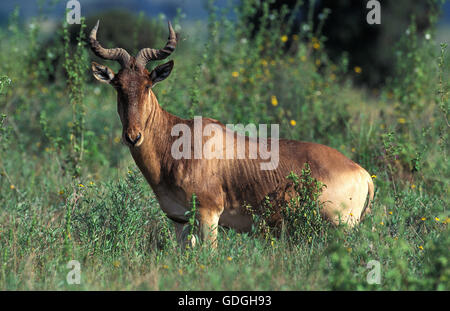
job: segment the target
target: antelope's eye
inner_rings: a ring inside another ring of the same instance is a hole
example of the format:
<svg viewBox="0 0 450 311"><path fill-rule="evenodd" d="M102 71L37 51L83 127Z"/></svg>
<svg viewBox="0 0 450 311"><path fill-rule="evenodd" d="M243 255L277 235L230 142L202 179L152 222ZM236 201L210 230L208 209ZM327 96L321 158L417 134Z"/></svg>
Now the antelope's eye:
<svg viewBox="0 0 450 311"><path fill-rule="evenodd" d="M146 85L145 88L147 90L149 90L151 87L151 85Z"/></svg>

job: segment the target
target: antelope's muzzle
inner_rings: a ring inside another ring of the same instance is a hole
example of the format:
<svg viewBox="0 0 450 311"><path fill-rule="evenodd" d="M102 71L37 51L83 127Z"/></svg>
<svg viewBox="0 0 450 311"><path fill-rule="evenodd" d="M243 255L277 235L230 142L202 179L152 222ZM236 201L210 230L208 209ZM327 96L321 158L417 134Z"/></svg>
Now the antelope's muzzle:
<svg viewBox="0 0 450 311"><path fill-rule="evenodd" d="M125 136L125 141L131 146L137 147L140 146L143 141L143 137L140 131L127 131L124 136Z"/></svg>

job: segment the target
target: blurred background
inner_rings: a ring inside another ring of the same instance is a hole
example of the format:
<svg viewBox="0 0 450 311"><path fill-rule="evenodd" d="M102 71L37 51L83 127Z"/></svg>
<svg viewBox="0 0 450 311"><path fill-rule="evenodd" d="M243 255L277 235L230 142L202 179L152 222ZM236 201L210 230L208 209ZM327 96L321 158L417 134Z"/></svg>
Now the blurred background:
<svg viewBox="0 0 450 311"><path fill-rule="evenodd" d="M301 4L299 9L295 9L299 1L295 0L276 0L270 2L269 11L280 12L285 5L289 11L284 18L286 23L291 17L294 21L286 32L291 35L300 33L301 24L307 24L309 18L314 19L316 27L320 24L319 19L326 17L320 31L326 39L325 49L334 62L344 53L351 54L350 65L365 68L358 77L357 83L375 87L385 83L387 77L393 74L395 58L392 47L406 31L413 18L416 22L417 32L424 36L432 23L436 23L437 27L435 40L448 42L450 35L450 1L383 1L382 6L382 24L375 27L367 24L365 20L368 9L364 8L367 1L350 1L317 0L312 3L313 9L310 15L310 1ZM91 25L96 19L102 19L103 40L131 49L130 31L138 26L140 30L135 43L139 46L147 46L155 43L156 32L150 24L149 20L182 18L183 40L195 36L196 40L207 40L206 27L198 27L198 23L207 23L211 6L221 9L228 7L239 7L241 0L220 0L216 1L198 0L133 0L129 1L113 0L80 0L82 15L87 18L87 24ZM46 40L60 26L66 7L66 1L45 1L16 0L0 3L0 25L7 25L10 14L15 8L20 7L20 14L19 18L22 23L27 23L38 15L46 15L46 20L42 24L42 39ZM262 12L260 7L248 19L258 27ZM235 20L237 16L231 8L227 13L228 18ZM72 41L74 42L76 30L72 29ZM430 14L436 15L436 20L430 20Z"/></svg>

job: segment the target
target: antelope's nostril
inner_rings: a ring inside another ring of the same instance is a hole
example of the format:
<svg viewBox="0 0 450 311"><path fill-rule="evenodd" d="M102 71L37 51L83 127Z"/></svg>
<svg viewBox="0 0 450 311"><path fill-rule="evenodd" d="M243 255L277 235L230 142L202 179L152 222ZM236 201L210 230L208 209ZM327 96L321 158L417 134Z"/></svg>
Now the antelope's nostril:
<svg viewBox="0 0 450 311"><path fill-rule="evenodd" d="M127 133L126 136L125 134L127 142L134 146L139 140L141 138L141 134L140 132L134 140L131 138L130 137Z"/></svg>
<svg viewBox="0 0 450 311"><path fill-rule="evenodd" d="M139 133L135 141L135 142L139 141L139 140L141 137L141 133Z"/></svg>
<svg viewBox="0 0 450 311"><path fill-rule="evenodd" d="M128 134L126 134L125 137L127 142L131 144L133 144L133 142L130 138Z"/></svg>

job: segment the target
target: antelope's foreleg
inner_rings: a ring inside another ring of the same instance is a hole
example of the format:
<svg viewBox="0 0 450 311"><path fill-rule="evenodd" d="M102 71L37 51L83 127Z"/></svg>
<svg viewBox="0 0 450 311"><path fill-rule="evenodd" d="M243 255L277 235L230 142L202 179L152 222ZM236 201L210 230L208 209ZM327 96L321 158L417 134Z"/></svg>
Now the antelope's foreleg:
<svg viewBox="0 0 450 311"><path fill-rule="evenodd" d="M174 222L176 237L178 244L183 250L187 248L188 246L192 248L193 247L195 246L196 242L196 240L195 235L192 235L189 240L190 227L188 223L182 223Z"/></svg>
<svg viewBox="0 0 450 311"><path fill-rule="evenodd" d="M215 210L203 207L198 210L199 230L199 236L201 240L209 243L213 248L217 248L217 239L218 225L220 214Z"/></svg>

